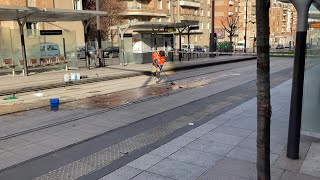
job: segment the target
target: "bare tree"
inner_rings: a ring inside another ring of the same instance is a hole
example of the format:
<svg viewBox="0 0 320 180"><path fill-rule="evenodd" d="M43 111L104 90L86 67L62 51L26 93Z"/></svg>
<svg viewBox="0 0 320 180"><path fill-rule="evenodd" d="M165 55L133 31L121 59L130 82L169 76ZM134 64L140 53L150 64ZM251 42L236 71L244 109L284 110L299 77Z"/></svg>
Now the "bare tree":
<svg viewBox="0 0 320 180"><path fill-rule="evenodd" d="M120 24L124 21L124 17L120 14L125 11L126 7L124 3L126 2L121 0L120 1L114 0L100 0L100 11L105 11L109 14L107 16L101 17L101 29L102 39L106 40L110 37L112 42L113 41L115 36L117 33L117 31L111 31L110 27L114 25ZM82 1L83 7L83 9L90 10L95 10L95 0L84 0ZM96 19L94 19L90 22L89 29L89 37L93 38L95 36L97 24L96 26Z"/></svg>
<svg viewBox="0 0 320 180"><path fill-rule="evenodd" d="M112 26L116 25L121 24L124 22L124 18L121 13L125 11L126 9L125 2L120 0L121 1L113 0L105 0L103 4L101 6L103 10L108 12L108 16L102 18L101 21L102 33L103 31L104 37L107 39L109 36L113 44L114 38L118 32L117 30L113 31L109 28Z"/></svg>
<svg viewBox="0 0 320 180"><path fill-rule="evenodd" d="M272 110L270 96L270 73L269 38L270 34L269 25L269 16L270 0L256 0L256 12L260 12L256 14L257 24L257 84L257 166L256 164L257 172L257 180L270 180L270 126Z"/></svg>
<svg viewBox="0 0 320 180"><path fill-rule="evenodd" d="M222 19L221 22L221 23L225 30L229 35L229 40L231 47L231 51L233 51L232 44L233 46L233 36L235 35L236 31L239 27L238 26L239 16L235 15L233 16L228 16Z"/></svg>

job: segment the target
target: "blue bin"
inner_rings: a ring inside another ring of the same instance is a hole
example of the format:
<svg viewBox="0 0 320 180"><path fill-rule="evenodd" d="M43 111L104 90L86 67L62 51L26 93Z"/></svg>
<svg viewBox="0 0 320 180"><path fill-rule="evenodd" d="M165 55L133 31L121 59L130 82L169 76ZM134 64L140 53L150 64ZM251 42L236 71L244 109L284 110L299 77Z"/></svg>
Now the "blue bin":
<svg viewBox="0 0 320 180"><path fill-rule="evenodd" d="M59 98L51 98L49 102L50 102L51 110L58 110L59 106Z"/></svg>

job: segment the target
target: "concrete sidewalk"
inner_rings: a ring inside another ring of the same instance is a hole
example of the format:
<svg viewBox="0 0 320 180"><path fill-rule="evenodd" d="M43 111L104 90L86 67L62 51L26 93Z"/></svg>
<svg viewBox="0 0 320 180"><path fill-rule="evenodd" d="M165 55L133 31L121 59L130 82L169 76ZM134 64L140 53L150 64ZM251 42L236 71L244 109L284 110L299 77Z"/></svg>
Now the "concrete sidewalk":
<svg viewBox="0 0 320 180"><path fill-rule="evenodd" d="M123 180L130 179L139 180L148 179L159 179L163 180L178 179L184 180L188 179L209 180L221 179L228 180L237 180L256 179L256 97L235 108L190 131L150 152L100 179L103 180L115 180L119 179ZM290 160L286 158L286 146L288 123L289 104L291 84L290 80L272 89L272 101L273 113L271 127L271 155L270 155L272 179L291 180L320 180L320 144L318 140L303 135L301 139L300 160Z"/></svg>
<svg viewBox="0 0 320 180"><path fill-rule="evenodd" d="M80 80L76 82L66 83L63 81L63 77L66 72L65 70L55 71L43 73L35 74L31 75L27 77L21 75L13 76L4 76L0 77L0 96L7 95L11 95L14 93L20 93L38 90L49 89L87 83L96 82L129 77L137 76L141 75L150 74L151 64L130 64L126 66L117 65L113 66L108 66L104 68L99 68L90 70L86 69L72 70L67 71L69 74L73 72L88 76L88 78ZM181 61L167 62L164 68L164 71L175 71L185 69L189 69L199 67L203 67L213 65L236 62L255 59L257 57L249 56L220 56L213 58L203 58L190 61Z"/></svg>

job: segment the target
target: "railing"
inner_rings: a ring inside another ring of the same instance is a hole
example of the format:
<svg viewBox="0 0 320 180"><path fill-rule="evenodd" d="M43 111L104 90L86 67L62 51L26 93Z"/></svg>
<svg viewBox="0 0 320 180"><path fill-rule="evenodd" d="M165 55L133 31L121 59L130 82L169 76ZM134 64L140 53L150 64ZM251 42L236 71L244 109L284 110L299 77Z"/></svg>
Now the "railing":
<svg viewBox="0 0 320 180"><path fill-rule="evenodd" d="M180 20L188 20L199 21L199 16L194 15L182 14L181 15Z"/></svg>
<svg viewBox="0 0 320 180"><path fill-rule="evenodd" d="M191 2L200 3L200 0L182 0L180 1L184 1Z"/></svg>
<svg viewBox="0 0 320 180"><path fill-rule="evenodd" d="M129 10L150 10L146 4L135 3L135 4L128 5L127 8Z"/></svg>
<svg viewBox="0 0 320 180"><path fill-rule="evenodd" d="M198 0L181 0L180 2L180 6L185 6L196 7L200 7L200 1Z"/></svg>
<svg viewBox="0 0 320 180"><path fill-rule="evenodd" d="M206 52L188 51L175 51L173 52L169 52L169 56L173 56L173 60L176 61L183 61L195 59L206 58L213 56L235 55L246 56L256 56L256 53L252 53L246 52L248 53L238 52L225 52L221 51L211 52Z"/></svg>

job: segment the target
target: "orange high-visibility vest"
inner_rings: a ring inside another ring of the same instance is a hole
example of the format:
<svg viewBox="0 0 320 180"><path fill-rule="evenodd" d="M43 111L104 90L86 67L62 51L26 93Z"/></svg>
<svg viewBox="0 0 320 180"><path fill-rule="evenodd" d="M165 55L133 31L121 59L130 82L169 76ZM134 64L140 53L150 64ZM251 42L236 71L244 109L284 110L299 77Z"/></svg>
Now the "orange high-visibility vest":
<svg viewBox="0 0 320 180"><path fill-rule="evenodd" d="M156 50L152 55L152 57L151 57L154 64L163 65L165 61L165 56L160 56L160 55ZM157 59L157 63L156 61Z"/></svg>

